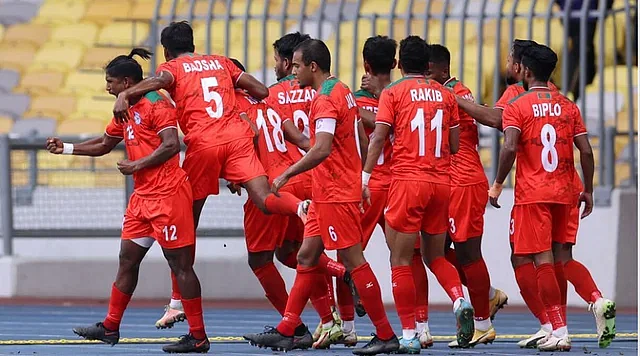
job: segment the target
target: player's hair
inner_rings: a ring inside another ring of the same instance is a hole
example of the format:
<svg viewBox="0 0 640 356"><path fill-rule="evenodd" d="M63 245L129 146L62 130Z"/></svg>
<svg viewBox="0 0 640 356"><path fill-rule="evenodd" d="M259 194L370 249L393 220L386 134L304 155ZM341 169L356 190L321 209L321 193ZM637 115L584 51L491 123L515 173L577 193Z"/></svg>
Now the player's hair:
<svg viewBox="0 0 640 356"><path fill-rule="evenodd" d="M374 75L381 74L389 74L395 65L395 57L397 49L397 42L389 37L377 35L378 36L370 37L365 41L362 54L364 59L369 65Z"/></svg>
<svg viewBox="0 0 640 356"><path fill-rule="evenodd" d="M325 43L318 39L309 39L298 44L293 52L300 51L302 55L302 60L304 64L308 66L314 61L324 73L330 72L331 66L331 55L329 50Z"/></svg>
<svg viewBox="0 0 640 356"><path fill-rule="evenodd" d="M173 22L161 31L161 43L168 51L174 57L184 53L190 53L195 51L193 32L192 28L187 21L181 21L177 22Z"/></svg>
<svg viewBox="0 0 640 356"><path fill-rule="evenodd" d="M428 68L429 56L428 44L419 36L411 35L400 41L399 59L403 72L410 74L424 74Z"/></svg>
<svg viewBox="0 0 640 356"><path fill-rule="evenodd" d="M238 60L234 58L229 58L236 66L244 72L246 69L242 63Z"/></svg>
<svg viewBox="0 0 640 356"><path fill-rule="evenodd" d="M522 62L523 54L526 49L536 45L538 44L537 42L530 40L525 40L515 39L512 46L512 58L515 63L520 63Z"/></svg>
<svg viewBox="0 0 640 356"><path fill-rule="evenodd" d="M301 43L312 38L307 34L303 34L299 32L295 32L293 33L289 33L274 42L273 45L274 50L276 51L281 58L286 58L291 62L295 48Z"/></svg>
<svg viewBox="0 0 640 356"><path fill-rule="evenodd" d="M143 71L141 66L133 57L136 55L143 59L148 60L153 53L143 48L133 48L128 55L122 55L118 56L109 62L105 67L105 71L108 76L117 78L130 77L137 82L141 81L143 78Z"/></svg>
<svg viewBox="0 0 640 356"><path fill-rule="evenodd" d="M433 63L446 65L448 66L450 65L451 55L449 51L445 46L438 44L429 44L429 61Z"/></svg>
<svg viewBox="0 0 640 356"><path fill-rule="evenodd" d="M523 66L527 67L532 71L535 78L540 81L547 82L555 69L558 59L557 54L550 48L545 45L537 44L526 49L523 54L522 62Z"/></svg>

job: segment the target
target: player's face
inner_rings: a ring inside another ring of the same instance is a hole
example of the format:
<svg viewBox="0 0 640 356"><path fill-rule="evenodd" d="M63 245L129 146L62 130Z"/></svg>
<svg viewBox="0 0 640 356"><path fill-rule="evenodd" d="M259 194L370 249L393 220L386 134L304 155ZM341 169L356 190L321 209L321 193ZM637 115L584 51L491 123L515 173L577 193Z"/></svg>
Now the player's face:
<svg viewBox="0 0 640 356"><path fill-rule="evenodd" d="M112 77L108 75L107 74L105 78L106 82L106 91L110 94L116 97L117 97L119 93L125 90L127 86L125 78L122 78Z"/></svg>
<svg viewBox="0 0 640 356"><path fill-rule="evenodd" d="M448 79L448 74L444 68L443 69L444 66L431 62L429 64L429 68L427 71L427 75L434 80L440 83L440 84L444 84L449 78Z"/></svg>
<svg viewBox="0 0 640 356"><path fill-rule="evenodd" d="M275 63L274 68L274 72L276 76L277 80L279 80L287 76L288 72L286 67L287 65L287 61L285 60L274 50L274 61Z"/></svg>
<svg viewBox="0 0 640 356"><path fill-rule="evenodd" d="M534 79L533 74L533 73L529 68L523 67L523 87L525 90L525 91L529 90L530 84Z"/></svg>
<svg viewBox="0 0 640 356"><path fill-rule="evenodd" d="M302 53L299 51L294 52L292 64L293 68L293 73L298 80L301 88L304 88L313 84L313 74L311 69L311 65L307 66L304 63L302 59Z"/></svg>
<svg viewBox="0 0 640 356"><path fill-rule="evenodd" d="M513 62L513 52L511 51L508 56L507 58L506 75L506 79L507 85L511 85L516 83L519 81L518 74L519 70L520 72L519 64Z"/></svg>

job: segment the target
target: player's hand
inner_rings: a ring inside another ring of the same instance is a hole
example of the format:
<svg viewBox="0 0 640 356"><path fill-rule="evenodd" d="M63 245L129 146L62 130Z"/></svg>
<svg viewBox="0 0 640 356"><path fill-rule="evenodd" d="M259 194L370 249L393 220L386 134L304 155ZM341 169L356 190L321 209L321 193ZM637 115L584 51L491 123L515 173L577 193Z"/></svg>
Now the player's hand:
<svg viewBox="0 0 640 356"><path fill-rule="evenodd" d="M63 141L56 137L48 137L46 143L46 148L50 153L55 154L62 154L63 152Z"/></svg>
<svg viewBox="0 0 640 356"><path fill-rule="evenodd" d="M227 185L228 188L232 194L237 194L235 195L241 196L241 188L243 188L239 185L231 182L228 182Z"/></svg>
<svg viewBox="0 0 640 356"><path fill-rule="evenodd" d="M496 208L501 208L501 207L498 203L498 199L501 193L503 188L502 184L500 184L496 182L495 181L489 191L490 204Z"/></svg>
<svg viewBox="0 0 640 356"><path fill-rule="evenodd" d="M581 219L585 218L591 214L593 209L593 198L592 193L584 192L582 192L579 198L578 204L578 208L580 208L583 202L584 202L585 207L581 215Z"/></svg>
<svg viewBox="0 0 640 356"><path fill-rule="evenodd" d="M379 97L382 90L380 81L379 81L377 77L372 76L369 74L364 74L361 79L361 89L369 92L373 94L374 94L375 97Z"/></svg>
<svg viewBox="0 0 640 356"><path fill-rule="evenodd" d="M118 95L118 96L114 104L113 114L116 119L121 122L126 122L130 120L129 113L129 101L127 97L122 93Z"/></svg>
<svg viewBox="0 0 640 356"><path fill-rule="evenodd" d="M360 208L362 213L364 213L364 204L365 202L369 205L367 206L371 206L371 193L369 188L368 185L363 185L362 188L362 200L360 204Z"/></svg>
<svg viewBox="0 0 640 356"><path fill-rule="evenodd" d="M137 163L134 161L126 160L122 160L117 163L117 167L122 174L125 175L130 175L137 171L138 169Z"/></svg>
<svg viewBox="0 0 640 356"><path fill-rule="evenodd" d="M279 197L278 191L285 185L286 185L289 180L289 177L285 174L283 172L283 174L279 176L273 181L271 190L275 195Z"/></svg>

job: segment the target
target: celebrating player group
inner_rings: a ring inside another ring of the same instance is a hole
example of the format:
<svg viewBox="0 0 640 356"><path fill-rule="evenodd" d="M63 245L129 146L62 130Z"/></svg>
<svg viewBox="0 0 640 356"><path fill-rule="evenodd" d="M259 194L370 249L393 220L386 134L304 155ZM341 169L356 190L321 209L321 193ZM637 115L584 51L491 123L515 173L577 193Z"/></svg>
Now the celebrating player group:
<svg viewBox="0 0 640 356"><path fill-rule="evenodd" d="M450 298L458 333L450 348L466 348L493 342L497 336L491 320L507 302L507 294L493 287L481 250L486 203L498 208L503 184L516 159L515 202L508 223L511 262L523 300L540 323L540 330L517 345L551 352L571 349L566 317L567 280L594 311L599 347L607 347L615 336L615 303L603 297L586 267L572 257L580 219L591 214L594 166L592 151L579 109L548 82L558 60L551 48L531 41L515 40L507 59L508 88L493 108L475 104L472 92L451 74L448 48L411 35L398 43L384 35L368 38L362 52L366 72L356 93L331 74L331 54L324 42L299 33L289 33L273 43L277 82L268 88L246 72L239 61L217 55L196 54L192 29L187 22L173 22L160 33L165 60L154 77L143 79L142 68L132 56L148 59L151 52L137 48L112 60L105 68L107 91L116 97L114 116L102 136L75 145L50 137L45 144L50 153L96 156L107 154L124 139L128 159L117 163L121 174L134 176L134 192L124 215L118 273L112 287L107 316L102 322L72 330L79 336L115 345L120 340L119 324L137 284L140 263L155 240L159 243L171 269L172 295L156 328L166 328L186 319L190 333L162 349L171 353L209 352L210 346L204 327L200 282L193 268L196 228L207 196L219 194L219 179L224 178L233 194L246 190L249 197L244 207L244 224L249 266L282 319L277 326L243 336L253 345L279 350L328 348L333 344L357 346L355 315L368 315L376 330L370 342L352 352L357 355L389 353L417 354L434 344L428 325L427 266ZM387 318L378 281L363 254L377 224L383 229L390 255L393 295L402 330L398 338ZM478 153L478 123L505 132L496 178L490 187ZM312 335L300 316L309 299L321 320ZM289 293L273 259L297 271L295 281ZM178 126L185 135L186 155L180 168ZM574 145L579 151L583 180L575 168ZM397 66L403 76L392 83L391 72ZM337 250L337 261L325 255L325 250Z"/></svg>

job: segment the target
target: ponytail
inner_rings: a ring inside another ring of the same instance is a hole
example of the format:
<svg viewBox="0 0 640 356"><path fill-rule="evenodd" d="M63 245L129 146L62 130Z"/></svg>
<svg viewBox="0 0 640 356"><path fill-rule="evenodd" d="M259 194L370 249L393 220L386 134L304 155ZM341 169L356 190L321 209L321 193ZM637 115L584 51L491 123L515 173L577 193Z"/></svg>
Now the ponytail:
<svg viewBox="0 0 640 356"><path fill-rule="evenodd" d="M107 75L114 77L130 77L136 81L141 81L143 78L143 73L142 68L138 62L133 57L136 55L145 60L149 59L153 53L143 48L133 48L128 55L122 55L118 56L109 62L105 68Z"/></svg>

